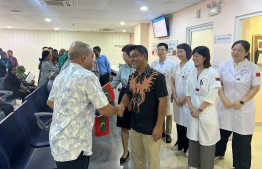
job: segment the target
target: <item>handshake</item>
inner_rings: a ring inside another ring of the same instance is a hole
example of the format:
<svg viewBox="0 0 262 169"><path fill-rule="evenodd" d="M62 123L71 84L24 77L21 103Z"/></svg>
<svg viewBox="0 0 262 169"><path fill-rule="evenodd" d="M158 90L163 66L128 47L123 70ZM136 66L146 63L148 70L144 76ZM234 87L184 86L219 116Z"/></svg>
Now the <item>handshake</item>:
<svg viewBox="0 0 262 169"><path fill-rule="evenodd" d="M126 108L124 105L125 104L120 103L119 105L115 105L115 114L120 117L123 117L124 112ZM128 108L129 112L131 110L131 106L129 103Z"/></svg>

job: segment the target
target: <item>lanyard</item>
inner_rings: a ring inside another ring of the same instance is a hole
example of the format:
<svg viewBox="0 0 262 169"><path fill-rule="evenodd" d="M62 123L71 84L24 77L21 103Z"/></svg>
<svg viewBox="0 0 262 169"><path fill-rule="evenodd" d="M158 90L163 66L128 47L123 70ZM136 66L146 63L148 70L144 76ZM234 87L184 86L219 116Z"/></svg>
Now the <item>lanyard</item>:
<svg viewBox="0 0 262 169"><path fill-rule="evenodd" d="M3 59L2 61L5 65L6 69L8 66L8 61L5 63Z"/></svg>

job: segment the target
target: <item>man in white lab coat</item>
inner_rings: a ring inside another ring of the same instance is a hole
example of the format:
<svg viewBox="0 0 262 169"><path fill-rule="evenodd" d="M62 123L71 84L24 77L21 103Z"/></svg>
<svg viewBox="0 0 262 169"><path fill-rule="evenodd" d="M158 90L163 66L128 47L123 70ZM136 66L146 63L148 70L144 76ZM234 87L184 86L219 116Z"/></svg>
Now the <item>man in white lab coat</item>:
<svg viewBox="0 0 262 169"><path fill-rule="evenodd" d="M165 142L167 143L171 143L172 142L171 135L170 137L172 130L172 116L173 112L172 107L173 109L172 100L172 73L176 64L175 62L167 57L168 49L168 45L164 43L160 43L157 47L157 52L159 59L155 60L152 64L151 67L162 73L165 77L168 93L168 97L166 115L166 121L165 119L163 125L162 138L166 137L165 138Z"/></svg>

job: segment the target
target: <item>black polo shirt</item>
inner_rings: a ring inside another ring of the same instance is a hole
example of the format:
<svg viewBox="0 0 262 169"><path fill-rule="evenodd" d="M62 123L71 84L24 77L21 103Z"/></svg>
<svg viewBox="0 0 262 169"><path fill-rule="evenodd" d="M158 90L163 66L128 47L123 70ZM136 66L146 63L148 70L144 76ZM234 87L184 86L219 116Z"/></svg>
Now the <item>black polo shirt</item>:
<svg viewBox="0 0 262 169"><path fill-rule="evenodd" d="M152 68L148 65L144 72L140 76L137 71L136 71L129 76L129 80L128 85L126 90L126 94L130 95L131 97L133 113L132 112L131 128L140 133L148 135L152 135L153 130L156 124L158 116L158 110L159 102L158 98L164 97L168 95L165 78L163 74Z"/></svg>

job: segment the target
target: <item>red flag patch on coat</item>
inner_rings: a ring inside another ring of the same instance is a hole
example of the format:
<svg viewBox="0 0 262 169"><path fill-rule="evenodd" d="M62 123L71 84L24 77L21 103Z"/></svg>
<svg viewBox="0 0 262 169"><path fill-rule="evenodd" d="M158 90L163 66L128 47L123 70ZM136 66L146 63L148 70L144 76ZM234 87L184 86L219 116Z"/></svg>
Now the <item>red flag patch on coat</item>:
<svg viewBox="0 0 262 169"><path fill-rule="evenodd" d="M256 73L256 77L260 77L260 73Z"/></svg>
<svg viewBox="0 0 262 169"><path fill-rule="evenodd" d="M220 78L216 78L216 81L220 81Z"/></svg>

